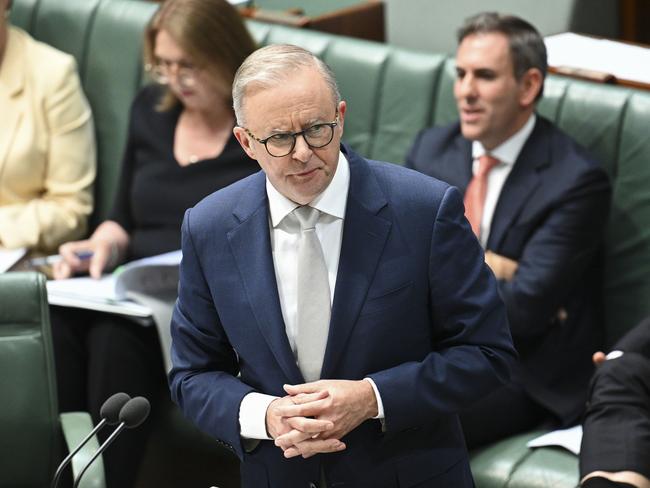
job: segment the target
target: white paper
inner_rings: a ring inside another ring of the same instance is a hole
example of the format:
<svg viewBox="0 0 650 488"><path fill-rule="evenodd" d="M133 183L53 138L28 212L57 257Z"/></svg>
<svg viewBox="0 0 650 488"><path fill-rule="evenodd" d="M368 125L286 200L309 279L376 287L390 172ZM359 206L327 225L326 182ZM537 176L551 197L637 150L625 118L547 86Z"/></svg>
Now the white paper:
<svg viewBox="0 0 650 488"><path fill-rule="evenodd" d="M181 251L174 251L169 253L133 261L98 279L87 277L79 277L62 280L52 280L47 282L48 300L50 304L118 313L140 317L151 316L152 311L148 304L139 304L134 301L131 292L135 291L147 295L164 297L165 299L176 292L178 281L178 266L182 258Z"/></svg>
<svg viewBox="0 0 650 488"><path fill-rule="evenodd" d="M0 273L4 273L21 259L26 253L26 248L23 247L15 249L6 249L0 246Z"/></svg>
<svg viewBox="0 0 650 488"><path fill-rule="evenodd" d="M650 83L650 49L642 47L605 39L599 39L572 33L564 33L545 37L549 65L555 67L569 67L596 71L613 75L620 79L646 83Z"/></svg>
<svg viewBox="0 0 650 488"><path fill-rule="evenodd" d="M579 456L582 437L582 426L580 425L566 429L553 431L531 440L527 442L527 447L532 448L550 446L558 446L568 450L574 454Z"/></svg>

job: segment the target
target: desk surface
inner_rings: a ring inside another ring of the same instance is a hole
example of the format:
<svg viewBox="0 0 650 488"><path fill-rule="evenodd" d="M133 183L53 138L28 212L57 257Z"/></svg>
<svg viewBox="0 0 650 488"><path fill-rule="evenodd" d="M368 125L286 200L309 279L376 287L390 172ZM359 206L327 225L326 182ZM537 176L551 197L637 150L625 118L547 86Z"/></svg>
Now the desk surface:
<svg viewBox="0 0 650 488"><path fill-rule="evenodd" d="M637 88L650 89L650 47L571 33L563 33L545 37L545 42L548 53L548 63L552 72L603 82L623 85Z"/></svg>
<svg viewBox="0 0 650 488"><path fill-rule="evenodd" d="M302 11L305 16L312 17L320 16L336 10L340 10L354 6L364 2L364 0L309 0L309 2L292 0L254 0L254 6L261 9L270 10L289 10L297 7Z"/></svg>

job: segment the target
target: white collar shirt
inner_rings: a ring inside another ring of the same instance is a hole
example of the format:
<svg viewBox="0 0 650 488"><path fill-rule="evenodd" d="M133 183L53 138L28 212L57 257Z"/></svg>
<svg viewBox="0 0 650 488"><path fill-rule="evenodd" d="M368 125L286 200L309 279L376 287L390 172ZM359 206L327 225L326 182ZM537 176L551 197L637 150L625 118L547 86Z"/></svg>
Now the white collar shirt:
<svg viewBox="0 0 650 488"><path fill-rule="evenodd" d="M478 161L481 156L488 154L496 158L500 161L488 174L487 192L481 222L479 239L484 249L487 243L495 210L503 187L525 143L528 139L534 128L537 116L533 113L519 131L491 151L487 151L479 141L472 141L472 154L473 160L472 171L475 175L478 170Z"/></svg>

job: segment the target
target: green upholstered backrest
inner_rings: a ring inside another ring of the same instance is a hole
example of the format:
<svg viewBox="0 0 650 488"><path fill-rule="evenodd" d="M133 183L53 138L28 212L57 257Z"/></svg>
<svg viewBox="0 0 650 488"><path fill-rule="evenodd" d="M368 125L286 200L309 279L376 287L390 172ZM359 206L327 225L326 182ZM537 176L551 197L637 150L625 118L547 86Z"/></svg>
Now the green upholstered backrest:
<svg viewBox="0 0 650 488"><path fill-rule="evenodd" d="M54 363L44 276L36 273L0 273L0 393L3 397L0 401L0 487L27 487L40 488L48 486L59 459L59 448L60 444Z"/></svg>
<svg viewBox="0 0 650 488"><path fill-rule="evenodd" d="M550 76L546 82L544 99L539 104L539 112L553 121L584 145L600 160L612 178L614 189L612 214L606 231L605 246L606 259L604 295L609 343L650 312L650 236L649 175L650 142L645 135L645 127L650 120L649 95L639 91ZM364 156L401 164L414 137L424 126L448 124L458 118L453 97L454 60L441 54L412 51L391 46L317 32L249 21L247 25L259 44L290 43L305 47L323 58L332 68L338 78L342 95L348 104L343 139ZM128 107L141 82L141 44L144 27L157 7L154 3L137 0L16 0L10 19L52 44L74 54L79 62L83 84L94 112L99 152L96 222L108 213L117 181L128 121Z"/></svg>
<svg viewBox="0 0 650 488"><path fill-rule="evenodd" d="M82 76L82 81L94 114L97 139L98 161L98 171L96 191L96 210L94 216L95 224L106 218L111 207L120 172L122 155L126 139L130 106L141 84L142 66L142 45L144 28L158 7L156 3L125 0L103 0L98 6L87 41L87 59ZM86 0L54 0L81 2Z"/></svg>
<svg viewBox="0 0 650 488"><path fill-rule="evenodd" d="M14 1L10 13L9 19L12 24L25 30L31 32L33 20L38 2L38 0L22 0L18 1Z"/></svg>
<svg viewBox="0 0 650 488"><path fill-rule="evenodd" d="M40 0L33 20L32 35L38 39L74 56L80 73L84 72L87 49L87 42L92 26L92 21L100 0L86 0L82 2L68 2L57 0Z"/></svg>

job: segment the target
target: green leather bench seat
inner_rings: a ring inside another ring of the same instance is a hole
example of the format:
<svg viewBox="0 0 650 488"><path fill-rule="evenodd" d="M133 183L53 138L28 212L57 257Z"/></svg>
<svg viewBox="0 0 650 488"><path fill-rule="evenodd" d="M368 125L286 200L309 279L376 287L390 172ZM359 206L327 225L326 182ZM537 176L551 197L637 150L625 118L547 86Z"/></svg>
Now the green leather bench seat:
<svg viewBox="0 0 650 488"><path fill-rule="evenodd" d="M650 122L650 93L629 89L549 76L538 112L554 121L597 156L613 179L613 206L605 237L603 294L608 344L612 343L650 311L650 139L647 135ZM344 139L356 150L367 157L401 163L416 133L424 127L450 123L458 118L452 92L455 73L453 59L443 54L411 51L376 43L251 21L247 25L260 44L291 43L305 47L322 57L336 72L343 97L348 103ZM96 223L106 215L115 189L128 121L128 107L142 81L141 46L144 27L157 5L139 0L15 0L10 19L37 37L73 54L78 60L83 84L94 112L99 153ZM524 446L531 433L503 441L473 454L472 465L478 487L574 487L577 482L577 458L563 451L549 448L530 450ZM213 466L204 470L211 483L227 488L232 482L233 461L208 439L200 436L170 407L169 412L159 412L159 423L165 425L166 432L156 432L159 442L182 446L175 452L197 453L182 444L212 451L227 467ZM165 461L158 471L190 473L189 456L180 455L175 466ZM156 486L174 485L169 475L159 475ZM157 445L157 459L166 459ZM148 459L148 465L155 466L156 459ZM224 479L221 474L224 469L230 474Z"/></svg>
<svg viewBox="0 0 650 488"><path fill-rule="evenodd" d="M577 458L571 453L560 448L551 447L535 449L530 449L525 446L528 441L543 434L542 430L515 436L472 453L471 465L477 487L482 488L575 488L578 482Z"/></svg>
<svg viewBox="0 0 650 488"><path fill-rule="evenodd" d="M0 487L40 488L48 486L62 457L64 438L68 446L76 447L92 428L92 421L88 412L73 412L59 415L58 408L53 352L44 276L35 272L0 274L0 390L2 394L0 405ZM105 488L101 456L86 473L79 488ZM90 441L72 460L72 470L76 477L100 445L94 436Z"/></svg>

